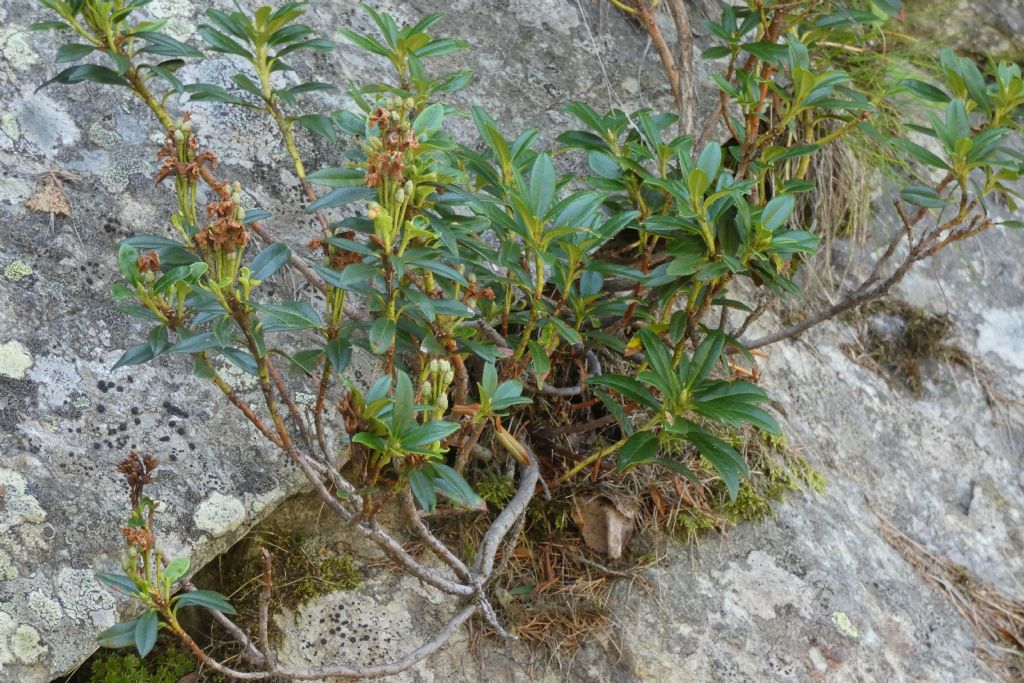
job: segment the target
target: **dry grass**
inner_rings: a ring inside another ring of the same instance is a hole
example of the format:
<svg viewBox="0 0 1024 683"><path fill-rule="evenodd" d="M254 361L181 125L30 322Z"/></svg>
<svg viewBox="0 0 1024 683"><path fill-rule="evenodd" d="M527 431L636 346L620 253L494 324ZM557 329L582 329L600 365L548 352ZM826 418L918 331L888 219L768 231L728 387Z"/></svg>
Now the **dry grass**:
<svg viewBox="0 0 1024 683"><path fill-rule="evenodd" d="M903 558L915 568L928 583L938 589L973 627L983 640L977 654L993 671L1007 681L1024 681L1024 599L1007 595L993 585L976 580L965 567L955 564L946 558L935 555L891 524L888 520L879 517L882 537L901 554Z"/></svg>

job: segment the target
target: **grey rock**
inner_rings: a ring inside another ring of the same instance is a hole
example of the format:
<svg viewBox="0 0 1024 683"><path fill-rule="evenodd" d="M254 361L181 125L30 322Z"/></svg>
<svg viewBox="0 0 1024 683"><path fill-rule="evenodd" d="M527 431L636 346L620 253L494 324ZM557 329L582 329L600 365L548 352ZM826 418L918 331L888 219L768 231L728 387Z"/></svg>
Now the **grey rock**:
<svg viewBox="0 0 1024 683"><path fill-rule="evenodd" d="M297 472L177 360L110 372L114 360L146 330L113 307L106 292L116 280L115 242L131 234L162 230L172 203L169 191L150 182L160 130L125 92L91 86L32 92L50 74L57 39L24 30L44 15L31 0L8 0L0 9L0 395L0 481L6 490L0 512L0 680L42 682L73 667L94 649L96 632L123 617L127 606L96 584L93 572L114 569L120 550L119 528L128 504L114 466L131 447L157 454L164 462L151 493L165 504L159 523L167 548L203 565L303 485ZM610 640L589 642L567 676L580 681L899 680L962 681L995 679L974 654L979 645L969 625L880 538L877 513L918 540L1010 592L1018 591L1024 568L1021 408L1009 400L989 409L977 380L961 370L939 368L920 402L853 362L838 347L850 329L834 322L774 349L761 370L790 439L832 484L826 496L808 495L781 507L776 521L736 529L727 541L707 538L696 549L669 547L664 565L648 570L652 593L619 587ZM376 3L404 19L439 10L453 14L444 29L474 44L464 63L476 71L475 85L452 100L455 105L483 104L509 132L537 126L547 141L570 120L560 107L574 98L605 106L670 108L669 91L640 31L602 3L551 0L514 0L498 3L420 1ZM1024 398L1024 269L1020 264L1024 234L992 233L914 272L898 296L955 317L961 345L992 368L1000 395ZM289 662L314 662L322 653L357 662L417 642L445 618L436 596L410 579L379 576L359 592L326 597L279 618L298 621L282 651ZM269 227L299 250L310 232L310 219L292 204L283 150L253 116L218 104L196 104L195 117L201 136L219 153L225 175L241 180L253 204L275 212ZM486 646L479 660L463 633L441 655L406 675L406 680L563 679L562 673L527 670L520 650ZM74 211L68 220L28 212L23 206L40 172L52 168L75 171L82 179L65 187ZM336 82L372 79L384 65L345 48L341 54L298 65ZM367 641L336 638L312 648L320 617L374 614ZM170 32L188 39L201 6L182 0L158 0L147 11L169 19ZM347 24L369 30L369 20L346 4L314 3L309 21L325 31ZM313 168L333 163L340 149L305 137L299 140ZM185 74L209 80L221 79L228 61L219 59ZM470 124L455 121L452 132L471 140ZM1003 15L1004 3L991 3L989 26ZM323 109L344 103L335 96L322 97ZM713 105L713 96L701 95L702 111ZM272 287L295 287L284 278Z"/></svg>

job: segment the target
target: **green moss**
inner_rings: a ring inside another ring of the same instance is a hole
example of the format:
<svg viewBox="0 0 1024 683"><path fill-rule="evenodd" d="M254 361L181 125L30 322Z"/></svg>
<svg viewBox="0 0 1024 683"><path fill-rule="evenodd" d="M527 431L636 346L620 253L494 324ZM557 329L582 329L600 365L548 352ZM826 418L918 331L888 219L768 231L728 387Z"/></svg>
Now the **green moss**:
<svg viewBox="0 0 1024 683"><path fill-rule="evenodd" d="M515 495L516 489L516 484L514 480L508 477L491 472L486 472L474 485L476 491L484 501L488 502L500 507Z"/></svg>
<svg viewBox="0 0 1024 683"><path fill-rule="evenodd" d="M296 604L302 604L319 595L342 590L352 590L360 585L363 578L349 556L330 553L319 547L312 540L293 537L287 552L283 559L283 573L288 582L283 588L286 601Z"/></svg>
<svg viewBox="0 0 1024 683"><path fill-rule="evenodd" d="M174 647L168 647L144 659L140 658L136 653L104 652L91 661L88 683L177 683L183 677L196 670L197 666L193 659Z"/></svg>

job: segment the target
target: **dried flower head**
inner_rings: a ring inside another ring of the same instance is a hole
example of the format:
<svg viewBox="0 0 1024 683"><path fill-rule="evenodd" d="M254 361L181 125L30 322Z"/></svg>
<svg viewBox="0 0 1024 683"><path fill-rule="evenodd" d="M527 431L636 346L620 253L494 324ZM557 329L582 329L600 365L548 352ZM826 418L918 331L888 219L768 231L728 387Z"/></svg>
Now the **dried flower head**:
<svg viewBox="0 0 1024 683"><path fill-rule="evenodd" d="M153 473L159 465L159 460L150 454L139 455L136 451L132 450L128 456L118 464L117 470L125 476L128 485L131 504L134 510L141 502L145 486L152 482L154 477Z"/></svg>
<svg viewBox="0 0 1024 683"><path fill-rule="evenodd" d="M140 273L159 273L160 267L160 262L158 253L155 251L151 251L140 255L137 262L138 269Z"/></svg>

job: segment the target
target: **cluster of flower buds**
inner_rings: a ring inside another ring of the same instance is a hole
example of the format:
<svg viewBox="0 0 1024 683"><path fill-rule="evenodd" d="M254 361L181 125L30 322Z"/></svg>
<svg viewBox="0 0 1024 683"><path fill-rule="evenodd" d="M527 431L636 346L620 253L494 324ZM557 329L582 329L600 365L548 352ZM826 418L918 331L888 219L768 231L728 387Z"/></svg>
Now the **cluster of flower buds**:
<svg viewBox="0 0 1024 683"><path fill-rule="evenodd" d="M160 261L158 252L154 251L146 253L140 254L137 260L137 265L141 281L147 285L151 285L158 279L160 272Z"/></svg>
<svg viewBox="0 0 1024 683"><path fill-rule="evenodd" d="M434 419L442 419L449 406L447 392L454 379L454 371L449 361L442 359L432 359L428 365L420 386L421 402L434 408Z"/></svg>
<svg viewBox="0 0 1024 683"><path fill-rule="evenodd" d="M413 98L385 98L381 105L368 118L369 125L378 129L378 135L371 137L369 141L366 181L368 187L378 187L386 180L397 183L403 182L406 163L405 154L407 150L415 150L420 146L410 123L411 114L416 109ZM412 196L411 191L406 190L406 195Z"/></svg>

